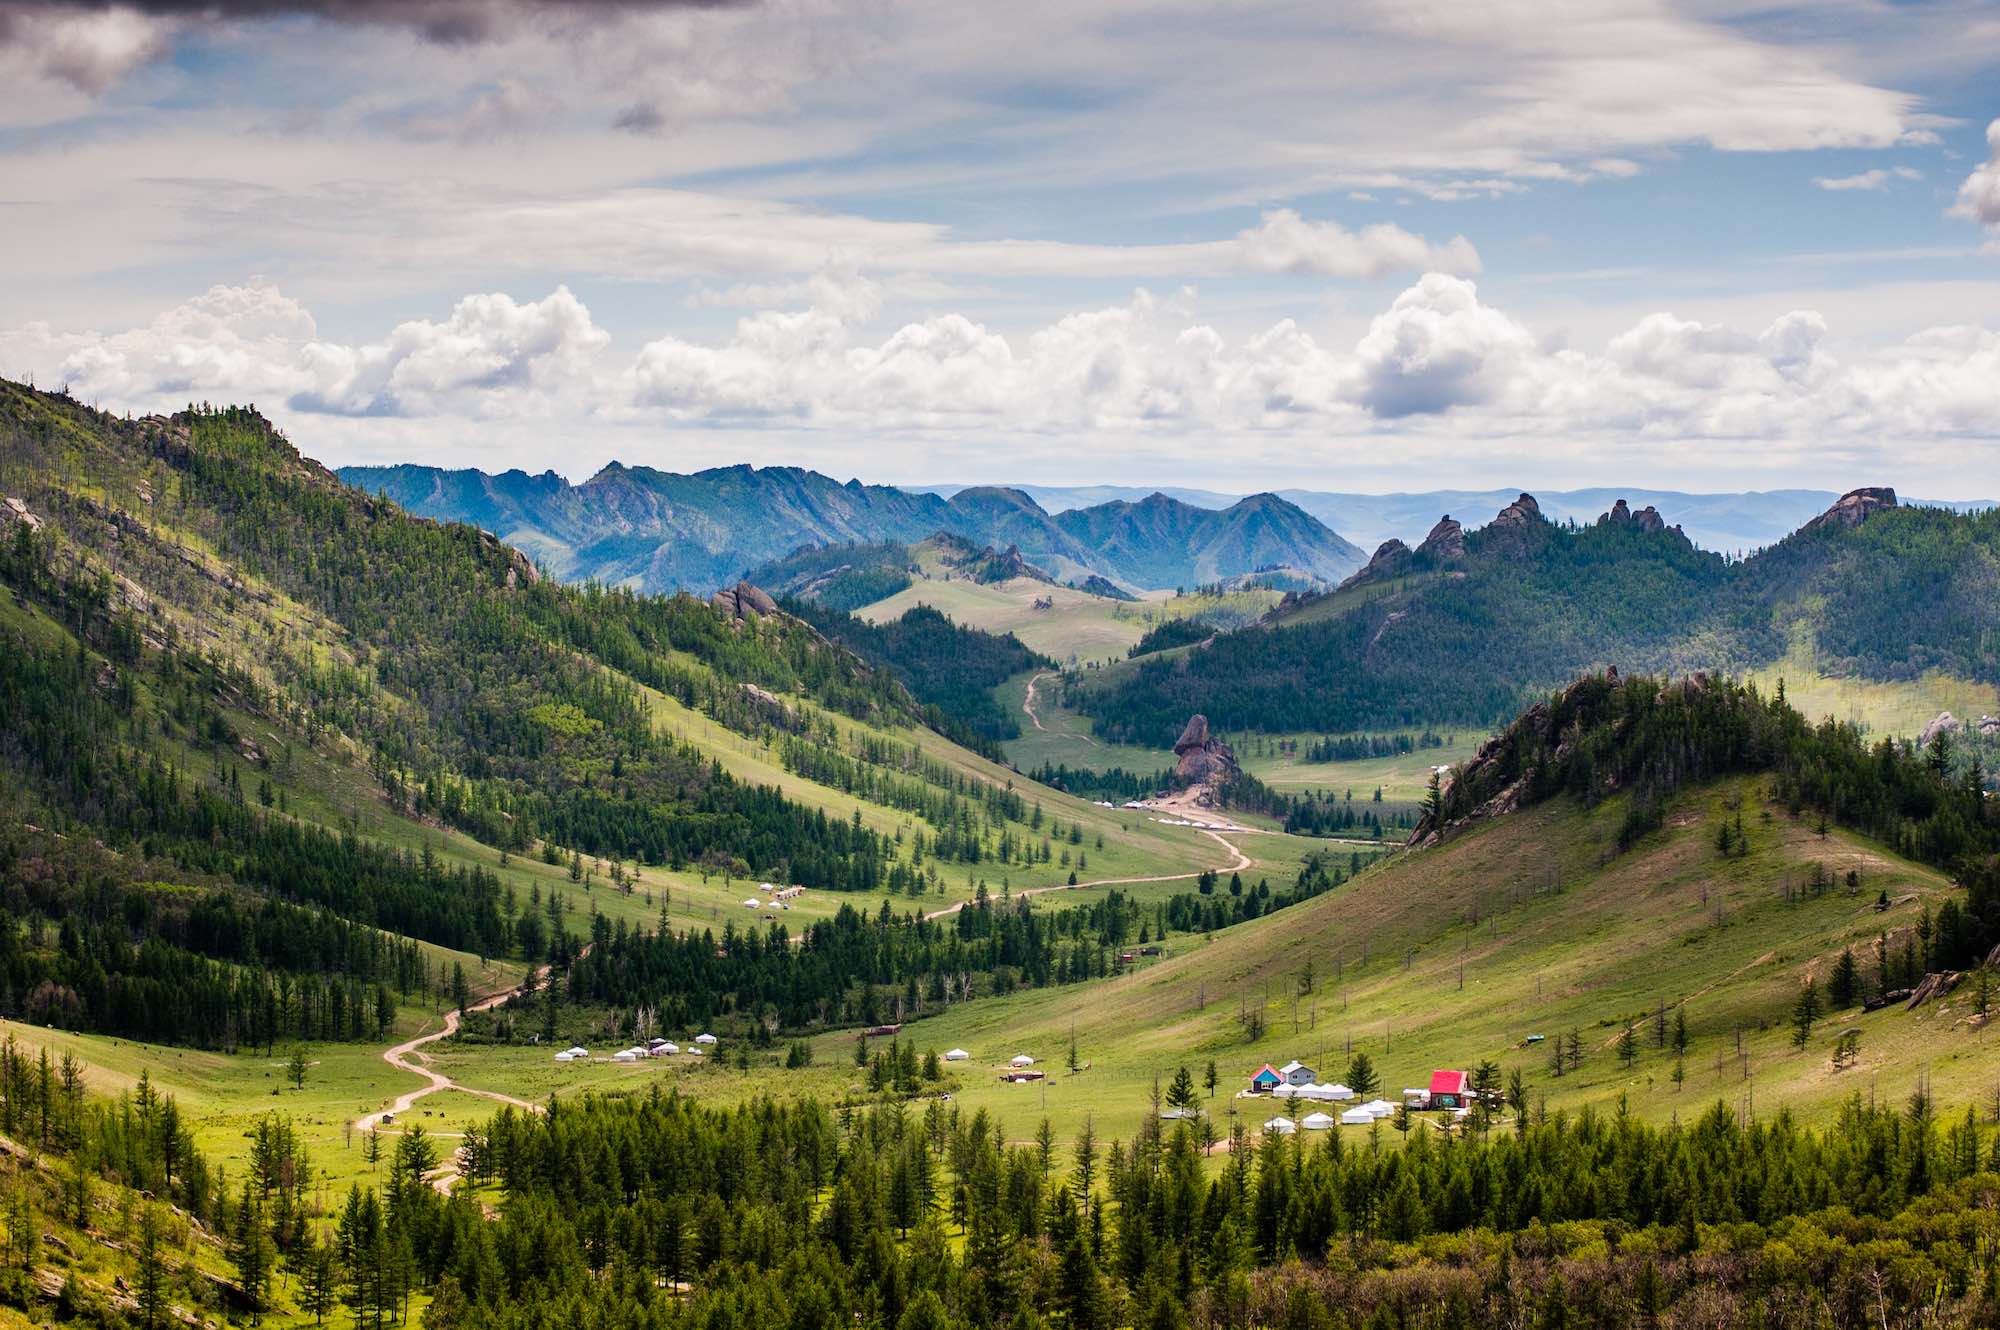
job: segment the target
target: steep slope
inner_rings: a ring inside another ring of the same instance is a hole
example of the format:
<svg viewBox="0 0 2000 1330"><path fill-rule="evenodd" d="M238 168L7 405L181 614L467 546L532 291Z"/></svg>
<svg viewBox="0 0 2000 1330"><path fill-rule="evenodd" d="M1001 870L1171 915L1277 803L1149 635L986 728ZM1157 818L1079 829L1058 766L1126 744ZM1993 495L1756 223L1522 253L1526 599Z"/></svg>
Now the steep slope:
<svg viewBox="0 0 2000 1330"><path fill-rule="evenodd" d="M1018 547L1027 560L1068 582L1109 571L1103 560L1067 532L1026 494L1015 488L977 487L960 491L949 500L957 530L979 534L980 540L998 547Z"/></svg>
<svg viewBox="0 0 2000 1330"><path fill-rule="evenodd" d="M1836 507L1856 519L1819 522L1740 564L1699 550L1650 507L1634 512L1622 501L1587 526L1556 525L1524 494L1477 531L1445 518L1415 550L1392 539L1333 595L1294 599L1265 625L1225 635L1203 648L1083 682L1076 701L1112 737L1155 743L1197 709L1226 730L1306 728L1329 732L1424 723L1496 724L1533 694L1581 670L1608 664L1641 669L1755 669L1805 651L1826 671L1871 679L1907 679L1935 669L1973 680L2000 680L2000 599L1994 595L2000 558L2000 512L1975 515L1893 506L1893 495L1872 505Z"/></svg>
<svg viewBox="0 0 2000 1330"><path fill-rule="evenodd" d="M528 964L574 949L572 910L623 926L657 919L656 887L712 920L735 879L758 873L815 889L808 912L831 916L841 892L952 897L972 890L969 872L946 884L939 866L1026 867L1034 807L1019 777L918 727L923 711L896 679L794 619L740 601L727 614L694 597L651 598L544 582L524 556L466 525L440 526L341 484L250 411L206 410L128 421L14 384L0 384L0 673L0 863L6 865L0 1013L117 1033L196 1043L370 1037L396 1015L395 995L437 990L439 965L477 972L488 957ZM1128 825L1080 801L1037 790L1045 808L1088 829L1106 872L1212 862L1219 848L1178 829ZM307 999L274 1003L274 981Z"/></svg>

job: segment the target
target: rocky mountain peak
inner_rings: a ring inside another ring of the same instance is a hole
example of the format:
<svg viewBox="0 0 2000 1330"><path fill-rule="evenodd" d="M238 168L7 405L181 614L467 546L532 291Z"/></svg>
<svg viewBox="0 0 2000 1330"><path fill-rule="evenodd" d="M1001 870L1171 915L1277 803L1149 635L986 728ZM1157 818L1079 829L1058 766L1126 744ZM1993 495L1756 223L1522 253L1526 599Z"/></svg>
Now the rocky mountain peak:
<svg viewBox="0 0 2000 1330"><path fill-rule="evenodd" d="M1825 512L1808 522L1803 530L1812 530L1830 526L1855 527L1877 512L1898 507L1898 502L1894 489L1887 487L1864 487L1849 491Z"/></svg>
<svg viewBox="0 0 2000 1330"><path fill-rule="evenodd" d="M1502 529L1518 528L1524 529L1544 520L1539 504L1531 494L1523 492L1514 502L1500 510L1489 526Z"/></svg>
<svg viewBox="0 0 2000 1330"><path fill-rule="evenodd" d="M1431 555L1440 560L1464 558L1466 551L1462 525L1446 514L1436 524L1419 547L1418 553Z"/></svg>
<svg viewBox="0 0 2000 1330"><path fill-rule="evenodd" d="M1400 539L1390 538L1379 546L1368 563L1340 583L1342 589L1377 579L1397 576L1408 569L1413 560L1413 552Z"/></svg>
<svg viewBox="0 0 2000 1330"><path fill-rule="evenodd" d="M1620 497L1614 504L1611 510L1599 518L1599 525L1621 523L1634 523L1643 531L1652 532L1664 531L1667 525L1655 507L1650 505L1636 513L1631 510L1626 500Z"/></svg>

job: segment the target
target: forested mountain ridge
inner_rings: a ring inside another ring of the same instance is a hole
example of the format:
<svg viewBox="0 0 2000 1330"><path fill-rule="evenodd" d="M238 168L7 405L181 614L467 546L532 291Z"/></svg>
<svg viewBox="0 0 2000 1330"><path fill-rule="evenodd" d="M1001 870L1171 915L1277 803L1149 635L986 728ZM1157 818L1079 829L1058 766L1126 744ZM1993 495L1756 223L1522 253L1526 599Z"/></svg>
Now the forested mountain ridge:
<svg viewBox="0 0 2000 1330"><path fill-rule="evenodd" d="M930 716L893 675L785 613L723 613L692 597L661 598L542 580L525 556L468 525L437 525L340 483L249 410L204 408L131 422L88 409L63 396L0 383L0 774L0 1014L179 1042L374 1037L426 956L412 939L480 957L565 958L572 947L552 890L547 922L492 871L381 843L317 802L316 783L349 782L400 827L450 827L501 852L553 855L581 880L586 859L745 876L754 871L823 890L936 887L938 862L1029 862L1029 804L1014 788L890 740ZM792 784L753 784L658 719L663 707L783 752ZM880 815L863 820L854 791L882 801ZM858 738L834 722L843 716L876 727ZM892 817L918 827L914 846L893 828Z"/></svg>
<svg viewBox="0 0 2000 1330"><path fill-rule="evenodd" d="M516 471L496 475L419 466L342 468L341 479L389 497L418 515L473 523L531 554L560 579L600 581L656 591L709 589L810 546L913 544L941 531L1001 550L1017 545L1027 560L1064 581L1080 581L1095 574L1134 589L1191 586L1281 565L1334 581L1360 564L1362 553L1318 521L1276 495L1254 495L1220 511L1197 507L1158 493L1138 503L1117 502L1050 515L1022 491L992 486L961 490L950 498L832 478L800 468L733 466L683 475L614 463L579 485Z"/></svg>
<svg viewBox="0 0 2000 1330"><path fill-rule="evenodd" d="M1699 549L1654 513L1618 505L1593 524L1555 524L1525 494L1486 526L1468 533L1447 518L1415 550L1391 540L1339 591L1290 603L1265 624L1222 635L1204 647L1141 662L1070 689L1070 703L1097 719L1100 734L1156 743L1197 710L1226 730L1307 728L1331 733L1429 723L1500 724L1544 689L1605 664L1633 670L1749 669L1807 650L1827 672L1869 679L1905 679L1933 669L1980 681L2000 681L2000 511L1975 514L1897 506L1888 494L1867 505L1845 503L1771 548L1738 563Z"/></svg>

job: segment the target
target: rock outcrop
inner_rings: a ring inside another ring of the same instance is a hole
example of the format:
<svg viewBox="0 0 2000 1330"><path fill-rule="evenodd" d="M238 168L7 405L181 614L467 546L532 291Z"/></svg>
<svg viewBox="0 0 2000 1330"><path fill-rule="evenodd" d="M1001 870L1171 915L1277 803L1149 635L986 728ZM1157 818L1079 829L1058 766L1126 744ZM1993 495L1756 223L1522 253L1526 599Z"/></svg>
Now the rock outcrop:
<svg viewBox="0 0 2000 1330"><path fill-rule="evenodd" d="M1988 715L1981 715L1976 724L1976 728L1981 735L1993 735L2000 734L2000 717Z"/></svg>
<svg viewBox="0 0 2000 1330"><path fill-rule="evenodd" d="M7 496L0 504L0 524L11 525L17 522L25 524L29 530L39 530L42 525L40 517L30 511L24 502L17 497Z"/></svg>
<svg viewBox="0 0 2000 1330"><path fill-rule="evenodd" d="M1957 734L1963 729L1962 723L1947 709L1942 712L1924 727L1920 734L1918 744L1919 748L1927 748L1936 736L1942 733Z"/></svg>
<svg viewBox="0 0 2000 1330"><path fill-rule="evenodd" d="M1191 717L1174 746L1177 761L1175 775L1176 783L1185 786L1213 783L1235 775L1239 768L1230 746L1211 734L1205 715L1197 714Z"/></svg>
<svg viewBox="0 0 2000 1330"><path fill-rule="evenodd" d="M1868 487L1849 491L1825 512L1808 522L1802 530L1809 531L1826 527L1856 527L1876 513L1898 507L1898 502L1894 489L1886 487Z"/></svg>
<svg viewBox="0 0 2000 1330"><path fill-rule="evenodd" d="M1489 525L1491 530L1527 530L1545 520L1534 496L1524 492L1512 503L1500 511Z"/></svg>
<svg viewBox="0 0 2000 1330"><path fill-rule="evenodd" d="M1397 576L1407 571L1414 560L1414 554L1401 539L1391 538L1381 544L1365 566L1340 583L1340 590L1370 581Z"/></svg>
<svg viewBox="0 0 2000 1330"><path fill-rule="evenodd" d="M1433 528L1419 547L1417 554L1430 556L1440 562L1463 559L1466 554L1463 526L1446 513Z"/></svg>
<svg viewBox="0 0 2000 1330"><path fill-rule="evenodd" d="M1614 504L1611 510L1600 517L1598 525L1632 523L1647 532L1660 532L1667 529L1667 525L1655 507L1649 505L1635 513L1630 509L1626 499L1620 498Z"/></svg>
<svg viewBox="0 0 2000 1330"><path fill-rule="evenodd" d="M739 620L750 620L777 612L777 604L767 593L745 581L739 581L734 587L717 591L711 597L711 605L726 616Z"/></svg>

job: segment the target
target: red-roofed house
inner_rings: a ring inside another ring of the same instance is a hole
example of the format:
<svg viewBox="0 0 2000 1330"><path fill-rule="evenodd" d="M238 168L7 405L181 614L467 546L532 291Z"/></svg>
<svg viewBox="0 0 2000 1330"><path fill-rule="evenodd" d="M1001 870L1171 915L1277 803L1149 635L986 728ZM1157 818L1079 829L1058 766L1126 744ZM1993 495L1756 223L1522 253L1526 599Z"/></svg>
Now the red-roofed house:
<svg viewBox="0 0 2000 1330"><path fill-rule="evenodd" d="M1260 1094L1269 1093L1280 1084L1284 1083L1285 1078L1267 1063L1251 1078L1250 1087L1251 1092Z"/></svg>
<svg viewBox="0 0 2000 1330"><path fill-rule="evenodd" d="M1436 1110L1455 1110L1468 1105L1471 1101L1467 1072L1454 1070L1439 1070L1433 1072L1429 1086L1429 1107Z"/></svg>

